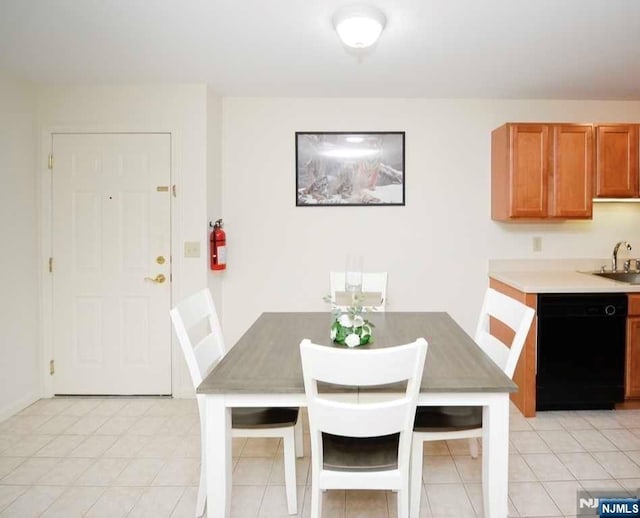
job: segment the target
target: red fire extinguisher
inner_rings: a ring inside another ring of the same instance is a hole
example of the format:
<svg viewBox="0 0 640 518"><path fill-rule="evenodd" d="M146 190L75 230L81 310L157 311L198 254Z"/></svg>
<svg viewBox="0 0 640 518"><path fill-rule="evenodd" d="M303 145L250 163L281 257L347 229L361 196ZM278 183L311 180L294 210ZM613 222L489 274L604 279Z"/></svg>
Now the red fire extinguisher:
<svg viewBox="0 0 640 518"><path fill-rule="evenodd" d="M223 229L223 223L222 219L218 219L213 226L210 222L210 225L213 229L210 235L210 266L211 270L222 270L226 269L226 235Z"/></svg>

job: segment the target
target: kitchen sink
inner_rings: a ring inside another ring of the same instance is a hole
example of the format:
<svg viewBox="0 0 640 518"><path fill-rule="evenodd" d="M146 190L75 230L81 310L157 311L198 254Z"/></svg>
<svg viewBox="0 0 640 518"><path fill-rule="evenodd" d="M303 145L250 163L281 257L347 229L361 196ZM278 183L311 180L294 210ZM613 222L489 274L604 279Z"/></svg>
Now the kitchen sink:
<svg viewBox="0 0 640 518"><path fill-rule="evenodd" d="M618 281L636 285L636 284L640 285L640 272L634 272L636 273L628 272L595 272L594 275Z"/></svg>

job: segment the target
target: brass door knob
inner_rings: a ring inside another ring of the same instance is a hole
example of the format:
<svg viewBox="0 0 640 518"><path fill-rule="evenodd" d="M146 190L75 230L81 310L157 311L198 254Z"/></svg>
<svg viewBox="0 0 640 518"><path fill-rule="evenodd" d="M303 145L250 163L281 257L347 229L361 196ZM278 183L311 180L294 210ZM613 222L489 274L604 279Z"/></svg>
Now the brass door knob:
<svg viewBox="0 0 640 518"><path fill-rule="evenodd" d="M164 283L166 279L165 275L161 274L158 274L155 278L147 277L144 278L144 280L148 280L159 284Z"/></svg>

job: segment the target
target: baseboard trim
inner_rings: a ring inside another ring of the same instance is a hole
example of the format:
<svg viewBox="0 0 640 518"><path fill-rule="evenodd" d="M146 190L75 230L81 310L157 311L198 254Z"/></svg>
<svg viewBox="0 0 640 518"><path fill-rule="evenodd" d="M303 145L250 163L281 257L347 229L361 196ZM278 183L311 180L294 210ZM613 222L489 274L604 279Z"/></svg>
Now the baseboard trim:
<svg viewBox="0 0 640 518"><path fill-rule="evenodd" d="M178 399L193 399L195 398L195 394L194 390L191 386L190 388L186 388L176 389L173 392L172 397Z"/></svg>
<svg viewBox="0 0 640 518"><path fill-rule="evenodd" d="M29 406L41 398L41 394L37 391L33 391L19 400L12 403L0 409L0 422L2 422L16 414Z"/></svg>

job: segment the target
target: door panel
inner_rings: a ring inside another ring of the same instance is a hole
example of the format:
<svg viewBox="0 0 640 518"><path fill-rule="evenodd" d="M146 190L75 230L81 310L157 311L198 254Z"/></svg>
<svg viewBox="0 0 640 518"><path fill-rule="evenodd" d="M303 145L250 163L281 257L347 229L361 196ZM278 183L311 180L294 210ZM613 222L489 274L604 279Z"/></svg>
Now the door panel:
<svg viewBox="0 0 640 518"><path fill-rule="evenodd" d="M56 394L171 394L171 332L168 314L170 307L170 191L156 189L170 184L170 134L54 134L52 145L54 159L52 213L54 271L53 278L54 335L53 339L55 365L54 390ZM144 279L161 273L168 279L163 284ZM162 266L156 263L156 256L164 256L167 260Z"/></svg>
<svg viewBox="0 0 640 518"><path fill-rule="evenodd" d="M638 138L637 127L632 125L597 126L596 147L596 197L638 197Z"/></svg>
<svg viewBox="0 0 640 518"><path fill-rule="evenodd" d="M549 154L548 141L548 126L537 124L519 124L511 126L511 180L513 186L511 200L511 217L539 218L547 216L548 168L548 158Z"/></svg>
<svg viewBox="0 0 640 518"><path fill-rule="evenodd" d="M554 125L553 130L553 158L554 162L553 171L552 194L550 206L550 216L566 218L592 218L593 148L593 128L589 125Z"/></svg>

